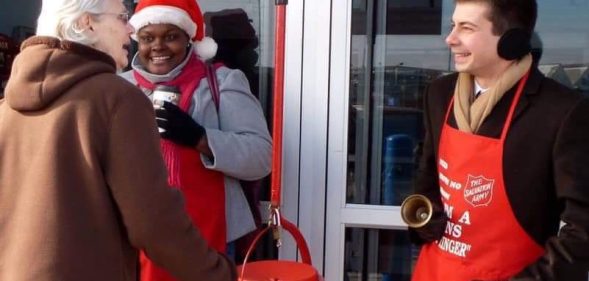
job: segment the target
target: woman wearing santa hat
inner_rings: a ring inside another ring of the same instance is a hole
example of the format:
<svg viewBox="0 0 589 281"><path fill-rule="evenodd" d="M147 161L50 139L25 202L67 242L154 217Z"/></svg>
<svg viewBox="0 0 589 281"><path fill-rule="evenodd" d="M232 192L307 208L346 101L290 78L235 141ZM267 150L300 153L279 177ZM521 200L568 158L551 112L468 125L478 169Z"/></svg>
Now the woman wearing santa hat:
<svg viewBox="0 0 589 281"><path fill-rule="evenodd" d="M251 93L246 77L242 72L215 64L220 99L217 109L208 84L205 61L215 56L217 46L213 39L205 37L203 17L198 4L193 0L140 0L130 21L135 30L131 37L138 42L138 51L131 63L132 70L121 75L138 86L151 98L153 90L159 85L175 86L181 92L178 105L166 102L161 109L156 109L157 122L160 128L162 151L168 168L170 185L179 188L185 196L187 210L198 228L211 246L224 253L226 243L235 240L256 228L253 218L239 181L260 179L268 175L271 168L271 140L263 112L258 100ZM142 280L172 280L167 274L159 269L143 255L142 260Z"/></svg>

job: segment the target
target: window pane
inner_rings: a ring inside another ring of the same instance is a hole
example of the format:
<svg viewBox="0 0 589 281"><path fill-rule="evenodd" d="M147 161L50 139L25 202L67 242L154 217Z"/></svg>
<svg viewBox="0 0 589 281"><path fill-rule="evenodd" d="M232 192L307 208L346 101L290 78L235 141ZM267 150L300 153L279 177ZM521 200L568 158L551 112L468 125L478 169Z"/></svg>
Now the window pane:
<svg viewBox="0 0 589 281"><path fill-rule="evenodd" d="M344 281L362 281L366 280L375 281L409 281L415 261L420 249L412 245L411 246L407 231L397 230L380 230L370 229L348 228L345 235Z"/></svg>
<svg viewBox="0 0 589 281"><path fill-rule="evenodd" d="M348 176L347 203L390 205L399 205L406 196L411 192L414 172L417 163L416 152L422 140L424 131L422 123L423 117L421 107L423 90L429 81L449 71L448 66L449 52L445 46L441 32L443 28L442 19L443 13L441 1L398 1L376 0L372 1L354 0L353 4L352 21L352 47L350 71L350 94Z"/></svg>
<svg viewBox="0 0 589 281"><path fill-rule="evenodd" d="M399 205L411 191L418 150L423 137L422 114L421 106L423 93L429 81L454 71L452 57L444 41L449 30L454 1L403 1L381 0L353 0L352 11L350 74L347 203L386 205ZM540 56L540 69L545 75L589 96L589 12L589 0L548 1L540 0L538 21L532 41L533 53ZM414 20L422 23L423 27L415 28Z"/></svg>
<svg viewBox="0 0 589 281"><path fill-rule="evenodd" d="M589 0L570 0L559 2L545 0L543 1L538 1L539 10L538 21L536 27L536 33L533 38L532 43L537 52L541 54L540 65L540 69L545 75L558 81L589 96L589 12Z"/></svg>
<svg viewBox="0 0 589 281"><path fill-rule="evenodd" d="M269 1L251 0L198 0L204 15L206 26L206 35L214 39L218 46L217 54L213 60L215 62L221 62L227 67L241 70L245 74L250 86L253 95L257 97L261 104L265 114L269 130L272 128L272 89L274 66L273 58L274 54L274 3ZM249 261L267 258L277 258L277 250L271 236L265 236ZM246 195L258 196L264 201L269 200L270 194L269 185L270 175L263 179L260 187L251 186L248 188L259 188L259 191L251 191ZM242 239L235 244L237 255L237 261L239 265L248 247L248 239ZM260 192L255 195L251 192ZM260 219L265 220L265 216Z"/></svg>
<svg viewBox="0 0 589 281"><path fill-rule="evenodd" d="M224 1L214 0L199 0L206 22L206 34L214 39L219 46L215 60L220 61L229 67L240 69L245 73L253 93L260 101L270 125L272 80L271 75L273 71L273 23L274 12L272 3L265 3L265 1L239 0Z"/></svg>

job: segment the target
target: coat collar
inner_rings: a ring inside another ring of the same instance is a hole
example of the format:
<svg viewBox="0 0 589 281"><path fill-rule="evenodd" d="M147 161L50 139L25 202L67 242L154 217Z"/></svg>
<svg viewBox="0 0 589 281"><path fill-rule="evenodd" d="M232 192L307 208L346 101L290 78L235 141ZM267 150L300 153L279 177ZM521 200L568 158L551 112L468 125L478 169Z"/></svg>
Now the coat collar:
<svg viewBox="0 0 589 281"><path fill-rule="evenodd" d="M529 77L519 101L515 109L513 119L511 120L516 120L528 107L533 101L536 96L540 93L540 89L544 76L534 63L531 68ZM444 85L448 85L444 92L447 93L447 102L444 104L449 104L452 97L458 75L458 73L454 73L447 76L448 81L453 81ZM517 88L517 84L505 94L503 98L513 97ZM452 113L448 123L456 128L456 123L454 115ZM501 131L488 133L485 135L492 136L501 132ZM488 127L485 121L482 127ZM444 107L444 113L447 108L448 107Z"/></svg>
<svg viewBox="0 0 589 281"><path fill-rule="evenodd" d="M545 76L538 70L537 65L532 65L530 72L530 75L524 89L517 106L516 106L513 118L515 120L520 114L524 112L531 102L534 96L538 95L541 83ZM515 87L509 91L515 91L517 87Z"/></svg>

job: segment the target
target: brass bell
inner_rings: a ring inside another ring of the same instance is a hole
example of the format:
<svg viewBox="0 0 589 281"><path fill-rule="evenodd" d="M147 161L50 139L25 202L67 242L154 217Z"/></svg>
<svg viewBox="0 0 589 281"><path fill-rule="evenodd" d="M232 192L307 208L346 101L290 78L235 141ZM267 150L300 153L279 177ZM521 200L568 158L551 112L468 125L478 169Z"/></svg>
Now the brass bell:
<svg viewBox="0 0 589 281"><path fill-rule="evenodd" d="M433 207L431 201L426 197L422 195L418 194L414 194L409 196L402 202L401 209L401 216L404 222L411 228L418 228L422 227L429 222L432 216L433 212Z"/></svg>

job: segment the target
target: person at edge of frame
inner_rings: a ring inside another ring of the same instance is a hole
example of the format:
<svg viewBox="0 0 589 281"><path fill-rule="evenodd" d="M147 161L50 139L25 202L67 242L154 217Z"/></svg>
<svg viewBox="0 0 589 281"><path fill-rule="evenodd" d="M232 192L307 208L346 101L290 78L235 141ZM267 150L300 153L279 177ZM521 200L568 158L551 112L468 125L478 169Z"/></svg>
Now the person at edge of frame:
<svg viewBox="0 0 589 281"><path fill-rule="evenodd" d="M423 245L414 270L412 281L496 281L500 280L587 281L589 264L589 142L589 99L542 75L530 53L530 37L533 32L537 15L536 0L456 0L452 21L452 30L445 40L452 53L457 72L433 81L426 90L424 104L426 134L414 191L425 196L433 203L433 217L424 227L410 227L410 235L415 242Z"/></svg>
<svg viewBox="0 0 589 281"><path fill-rule="evenodd" d="M133 28L128 22L128 13L121 0L44 0L38 20L37 35L23 42L20 54L16 57L6 89L6 98L0 101L0 194L0 281L137 281L138 250L144 251L155 263L167 270L179 280L236 281L236 272L231 260L209 247L186 213L181 192L168 186L166 168L160 152L158 135L153 107L140 90L116 74L128 64L127 53Z"/></svg>

